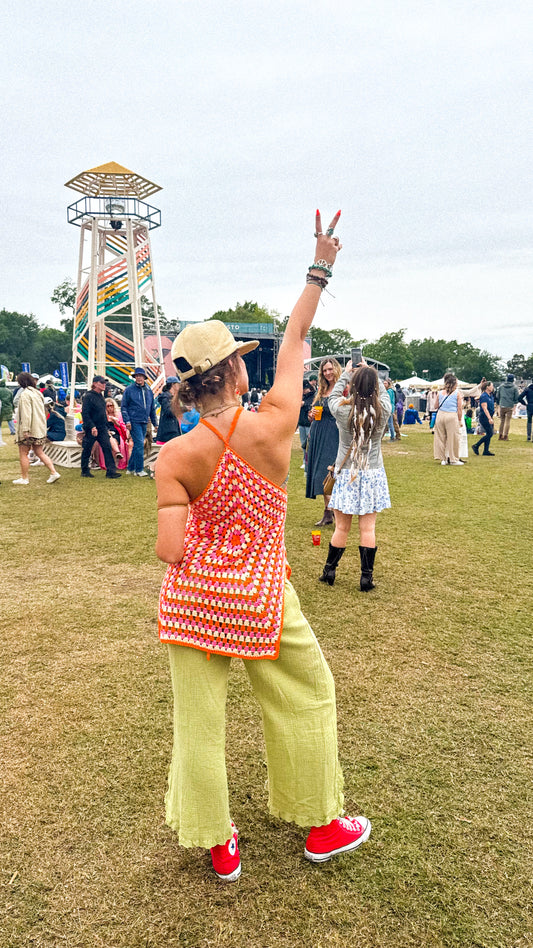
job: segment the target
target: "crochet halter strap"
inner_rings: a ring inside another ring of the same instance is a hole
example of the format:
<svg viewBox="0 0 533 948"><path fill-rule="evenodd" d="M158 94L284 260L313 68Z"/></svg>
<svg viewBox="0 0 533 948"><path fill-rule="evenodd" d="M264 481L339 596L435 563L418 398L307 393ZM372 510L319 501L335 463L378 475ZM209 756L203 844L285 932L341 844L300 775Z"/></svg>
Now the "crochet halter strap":
<svg viewBox="0 0 533 948"><path fill-rule="evenodd" d="M284 531L287 503L286 491L257 471L230 447L230 440L242 411L241 407L236 412L226 438L204 418L200 421L224 442L224 448L207 487L190 506L185 535L183 560L168 567L161 589L159 616L160 640L193 647L210 653L253 659L274 659L278 656L283 618L284 585L287 572Z"/></svg>
<svg viewBox="0 0 533 948"><path fill-rule="evenodd" d="M220 433L216 427L203 418L200 419L200 423L210 430L222 441L227 449L229 446L229 442L232 436L243 409L242 407L238 407L236 411L226 438Z"/></svg>

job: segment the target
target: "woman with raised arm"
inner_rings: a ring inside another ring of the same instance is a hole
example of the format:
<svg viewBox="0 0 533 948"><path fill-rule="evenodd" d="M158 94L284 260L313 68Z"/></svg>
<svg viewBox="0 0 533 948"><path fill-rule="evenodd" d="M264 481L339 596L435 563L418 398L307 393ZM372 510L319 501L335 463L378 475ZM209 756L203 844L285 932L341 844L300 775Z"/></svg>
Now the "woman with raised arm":
<svg viewBox="0 0 533 948"><path fill-rule="evenodd" d="M335 854L357 848L371 833L367 818L343 819L342 774L338 760L334 682L312 630L301 613L298 599L288 579L284 534L287 499L286 487L292 442L300 408L303 373L303 345L341 244L334 234L340 211L324 235L316 212L316 255L307 275L307 283L290 316L279 353L274 384L255 413L242 411L240 394L249 390L244 354L257 346L257 342L238 343L223 323L213 320L186 327L175 340L171 354L181 383L181 395L200 409L201 421L191 432L162 446L157 462L158 524L157 556L169 564L161 589L159 617L160 639L168 644L174 699L174 743L166 802L166 818L184 846L210 848L215 874L225 882L235 882L241 871L236 827L231 819L225 761L225 712L227 681L231 657L241 658L262 711L269 781L269 808L273 815L310 829L303 854L313 862L325 862Z"/></svg>

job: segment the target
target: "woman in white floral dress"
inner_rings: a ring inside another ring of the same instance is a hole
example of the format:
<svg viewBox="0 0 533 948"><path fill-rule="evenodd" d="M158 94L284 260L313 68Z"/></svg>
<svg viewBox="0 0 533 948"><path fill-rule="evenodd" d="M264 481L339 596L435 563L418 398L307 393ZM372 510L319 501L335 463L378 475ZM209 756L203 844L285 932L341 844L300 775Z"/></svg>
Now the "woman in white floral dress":
<svg viewBox="0 0 533 948"><path fill-rule="evenodd" d="M375 526L377 513L391 506L387 480L381 450L381 442L391 409L389 396L375 369L363 361L354 369L348 364L329 397L329 409L335 418L339 431L339 447L335 465L336 479L329 507L335 511L335 530L329 546L328 556L320 580L333 586L337 566L345 550L353 516L358 515L360 542L359 548L361 564L360 590L365 592L374 588L373 569L376 550ZM348 387L348 396L343 396Z"/></svg>

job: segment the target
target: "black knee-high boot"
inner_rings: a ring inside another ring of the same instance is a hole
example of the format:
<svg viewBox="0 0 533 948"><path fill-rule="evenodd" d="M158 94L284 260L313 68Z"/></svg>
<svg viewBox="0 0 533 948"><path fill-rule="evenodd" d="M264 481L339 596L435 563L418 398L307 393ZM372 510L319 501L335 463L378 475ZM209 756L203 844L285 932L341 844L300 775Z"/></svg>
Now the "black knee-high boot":
<svg viewBox="0 0 533 948"><path fill-rule="evenodd" d="M361 565L360 590L363 591L368 591L376 587L373 581L373 571L375 556L377 550L377 546L373 548L359 546Z"/></svg>
<svg viewBox="0 0 533 948"><path fill-rule="evenodd" d="M345 550L345 548L334 547L330 541L329 545L328 556L322 574L319 578L320 582L327 582L331 587L334 583L335 579L336 569Z"/></svg>

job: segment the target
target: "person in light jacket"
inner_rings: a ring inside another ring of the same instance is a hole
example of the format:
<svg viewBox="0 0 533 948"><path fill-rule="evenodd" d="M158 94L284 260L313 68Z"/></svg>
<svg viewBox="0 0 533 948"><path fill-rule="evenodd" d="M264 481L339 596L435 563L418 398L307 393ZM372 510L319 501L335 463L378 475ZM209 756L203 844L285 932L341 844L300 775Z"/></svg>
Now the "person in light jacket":
<svg viewBox="0 0 533 948"><path fill-rule="evenodd" d="M51 471L46 483L53 483L61 477L55 469L53 462L44 452L43 447L47 440L47 430L46 415L43 397L36 387L35 379L29 373L21 372L17 377L17 381L20 387L20 394L17 402L16 415L16 429L15 440L18 445L21 471L21 476L12 482L17 485L29 485L29 453L32 448L35 455Z"/></svg>

